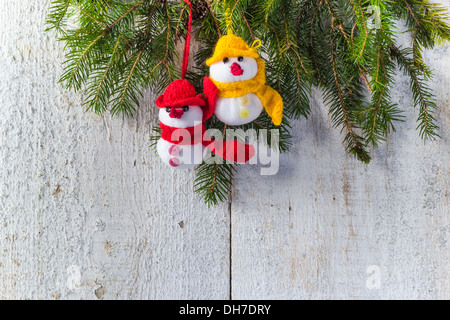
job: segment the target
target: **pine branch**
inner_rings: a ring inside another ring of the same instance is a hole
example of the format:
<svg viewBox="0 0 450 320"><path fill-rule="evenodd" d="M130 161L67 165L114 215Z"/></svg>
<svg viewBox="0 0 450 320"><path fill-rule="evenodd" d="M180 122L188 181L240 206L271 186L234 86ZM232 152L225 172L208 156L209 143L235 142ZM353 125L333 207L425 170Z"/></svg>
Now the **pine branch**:
<svg viewBox="0 0 450 320"><path fill-rule="evenodd" d="M389 49L389 43L391 43L393 38L392 29L394 29L392 20L389 15L385 15L379 22L380 24L379 28L371 33L369 49L372 50L365 64L370 76L371 80L369 85L371 89L371 100L369 105L365 107L358 113L359 121L365 134L364 138L367 144L371 144L373 147L377 147L379 143L385 141L386 137L390 131L395 131L394 121L395 122L404 120L397 105L391 103L390 88L393 83L393 76L395 73L395 65L390 56ZM386 7L382 6L379 11L387 11Z"/></svg>
<svg viewBox="0 0 450 320"><path fill-rule="evenodd" d="M341 83L336 61L335 46L333 38L332 36L330 39L330 53L332 69L332 74L335 88L329 91L329 93L326 97L329 102L332 106L332 114L336 124L343 124L347 130L347 134L344 141L347 143L347 149L352 153L360 160L367 163L370 161L370 157L364 147L363 140L355 131L355 126L352 119L352 109L358 109L359 98L352 96L358 91L351 88L348 88L344 94L344 87ZM337 95L338 101L333 107L333 103L330 98Z"/></svg>
<svg viewBox="0 0 450 320"><path fill-rule="evenodd" d="M216 205L220 202L225 201L231 192L234 173L236 170L235 165L226 161L221 158L216 156L214 159L214 163L212 163L210 158L203 160L205 161L196 168L196 177L194 181L194 190L203 200L208 206ZM224 125L214 119L210 119L208 128L220 129L222 133L222 141L224 141L226 133L227 125Z"/></svg>
<svg viewBox="0 0 450 320"><path fill-rule="evenodd" d="M396 66L408 76L415 106L419 109L418 128L420 136L425 140L437 139L438 126L434 114L437 108L436 99L428 84L433 72L424 61L423 52L450 40L449 16L446 7L428 1L410 0L305 0L293 1L271 0L229 0L225 1L195 0L194 35L202 44L194 56L195 64L186 75L200 92L203 77L208 75L209 71L204 62L213 52L215 45L227 28L227 12L231 14L232 30L249 43L259 38L263 44L258 50L266 65L267 84L280 92L284 102L284 116L282 125L275 127L265 112L255 121L235 129L252 130L258 135L267 131L264 143L283 152L288 152L292 144L292 122L310 114L310 90L313 85L320 86L334 125L345 132L344 147L364 163L370 161L368 147L378 147L395 128L396 122L403 121L403 109L392 102L393 89ZM86 91L85 106L100 115L108 110L113 114L132 116L139 105L143 89L150 87L156 96L172 81L179 78L180 68L176 43L186 36L187 5L183 2L168 0L136 0L132 1L98 0L56 0L51 3L46 30L55 30L58 39L64 43L66 59L61 80L67 88ZM234 164L221 165L204 163L198 168L195 186L196 191L210 206L226 199L232 188L232 180L235 168ZM409 47L402 48L397 44L395 24L404 20L412 41ZM223 132L223 125L214 117L207 122L207 128L217 128ZM271 137L271 129L279 129L279 138ZM376 5L380 10L375 16L368 11ZM369 20L377 17L377 27L373 28ZM157 131L153 142L160 139Z"/></svg>
<svg viewBox="0 0 450 320"><path fill-rule="evenodd" d="M60 82L66 82L66 88L78 90L80 89L83 82L88 78L90 69L89 62L94 57L90 57L91 49L97 44L99 40L107 34L103 31L91 42L87 46L84 50L78 51L74 46L71 53L67 56L73 61L69 61L65 69L65 73L61 77Z"/></svg>
<svg viewBox="0 0 450 320"><path fill-rule="evenodd" d="M149 148L157 155L157 146L158 142L161 137L162 131L160 128L161 127L153 127L152 130L152 135L151 135L149 140L150 142Z"/></svg>
<svg viewBox="0 0 450 320"><path fill-rule="evenodd" d="M126 18L129 14L136 10L137 8L143 4L145 0L140 0L139 2L124 13L116 20L110 25L105 29L110 30L115 26L121 21Z"/></svg>
<svg viewBox="0 0 450 320"><path fill-rule="evenodd" d="M217 205L218 203L226 200L231 191L234 172L237 170L231 165L226 163L220 164L212 164L202 163L196 170L196 177L194 183L194 190L208 206Z"/></svg>
<svg viewBox="0 0 450 320"><path fill-rule="evenodd" d="M85 11L80 7L76 5L72 5L76 8L83 14L87 16L89 18L94 21L102 27L104 28L108 28L109 27L105 25L105 24L98 20L94 17Z"/></svg>
<svg viewBox="0 0 450 320"><path fill-rule="evenodd" d="M113 85L114 79L113 80L114 75L111 74L117 66L118 63L121 57L125 52L125 48L120 45L121 40L128 41L120 35L119 35L115 44L108 62L104 71L99 68L99 75L87 88L88 96L85 103L88 107L87 110L93 110L98 114L102 114L107 108L110 101L111 92L110 89Z"/></svg>
<svg viewBox="0 0 450 320"><path fill-rule="evenodd" d="M432 112L437 109L434 95L420 76L420 72L414 64L414 61L407 56L411 54L411 50L398 48L395 44L391 43L390 48L392 57L395 58L399 66L404 73L410 77L410 85L414 99L414 105L419 107L418 130L419 128L420 136L425 140L434 140L439 137L437 130L440 128L435 124L436 120Z"/></svg>
<svg viewBox="0 0 450 320"><path fill-rule="evenodd" d="M46 24L50 26L45 30L48 31L55 29L58 33L62 34L66 34L61 24L63 20L67 15L69 8L71 0L55 0L57 1L52 1L50 9L50 12L47 18Z"/></svg>
<svg viewBox="0 0 450 320"><path fill-rule="evenodd" d="M323 0L320 0L319 3L313 13L310 25L309 38L310 49L310 53L314 62L314 65L319 84L323 85L323 82L320 70L315 52L314 45L314 32L312 32L316 29L314 27L315 25L316 17L323 2Z"/></svg>

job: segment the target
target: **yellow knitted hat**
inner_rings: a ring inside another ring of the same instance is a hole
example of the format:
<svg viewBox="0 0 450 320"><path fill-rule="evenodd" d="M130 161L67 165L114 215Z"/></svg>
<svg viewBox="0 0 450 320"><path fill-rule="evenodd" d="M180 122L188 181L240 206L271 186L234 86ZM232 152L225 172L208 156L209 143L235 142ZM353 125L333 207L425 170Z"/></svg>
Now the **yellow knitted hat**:
<svg viewBox="0 0 450 320"><path fill-rule="evenodd" d="M258 40L253 43L252 47L249 47L245 41L241 38L230 33L221 37L217 43L214 52L213 56L206 61L206 65L209 67L212 64L216 62L221 61L226 57L240 57L238 56L246 57L250 57L255 59L259 58L259 53L258 55L257 49L260 45L260 41ZM259 45L256 44L259 42Z"/></svg>

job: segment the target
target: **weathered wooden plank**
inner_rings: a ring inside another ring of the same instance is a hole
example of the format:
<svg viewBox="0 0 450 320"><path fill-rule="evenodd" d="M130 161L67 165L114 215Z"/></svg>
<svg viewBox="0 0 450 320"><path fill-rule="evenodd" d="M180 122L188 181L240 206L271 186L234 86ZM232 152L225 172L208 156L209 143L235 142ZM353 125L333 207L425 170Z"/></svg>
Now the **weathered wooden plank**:
<svg viewBox="0 0 450 320"><path fill-rule="evenodd" d="M0 297L4 299L211 299L227 299L229 294L229 213L227 204L210 209L199 203L193 194L193 171L174 171L162 164L149 148L151 125L158 124L154 96L147 92L142 107L135 120L105 117L83 112L80 97L65 90L57 81L61 72L62 48L50 34L44 33L44 23L49 1L3 1L0 12L1 30L0 123Z"/></svg>
<svg viewBox="0 0 450 320"><path fill-rule="evenodd" d="M394 92L395 99L406 111L407 122L397 126L398 131L390 136L387 142L374 152L374 161L368 165L361 164L345 154L341 143L342 137L332 126L319 94L314 92L311 117L296 124L294 146L290 154L281 156L280 171L276 176L259 176L259 168L242 167L237 176L232 205L232 294L234 299L297 299L301 298L336 299L392 298L397 299L450 299L449 255L448 246L450 222L449 214L450 156L450 95L447 89L450 84L450 45L431 52L427 52L425 58L436 71L433 87L440 108L437 116L441 129L442 139L423 145L415 129L418 111L413 109L408 80L399 74Z"/></svg>
<svg viewBox="0 0 450 320"><path fill-rule="evenodd" d="M62 60L61 48L51 35L42 32L49 1L18 2L5 0L1 11L0 110L0 299L172 299L229 298L231 289L232 298L319 298L450 298L449 256L448 247L449 234L450 114L449 46L427 53L425 57L436 71L433 87L439 101L440 110L437 116L441 126L442 139L423 146L415 130L417 113L413 108L406 78L399 75L395 92L397 102L410 106L405 123L374 154L374 161L368 166L356 162L343 151L340 135L331 125L319 95L314 93L312 118L297 123L295 144L291 153L282 156L280 172L274 176L260 176L257 166L242 166L236 178L230 214L228 203L209 210L192 195L193 172L175 172L161 164L148 148L151 124L157 124L153 102L155 97L146 91L143 106L135 120L96 116L82 111L80 97L61 88L57 81ZM230 255L230 221L232 226L232 250Z"/></svg>

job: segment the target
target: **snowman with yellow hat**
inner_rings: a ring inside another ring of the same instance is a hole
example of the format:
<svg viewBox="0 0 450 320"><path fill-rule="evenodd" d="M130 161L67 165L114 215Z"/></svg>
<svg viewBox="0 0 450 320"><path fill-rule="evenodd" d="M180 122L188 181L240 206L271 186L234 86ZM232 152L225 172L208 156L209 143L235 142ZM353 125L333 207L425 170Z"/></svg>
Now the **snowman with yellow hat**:
<svg viewBox="0 0 450 320"><path fill-rule="evenodd" d="M256 119L264 109L271 118L274 125L280 125L282 120L283 102L280 94L270 87L266 85L265 64L259 55L257 49L261 44L260 40L256 40L250 48L243 39L233 34L229 28L227 35L221 37L216 45L213 56L206 61L206 65L210 68L210 78L217 88L217 93L214 112L217 118L224 123L230 125L241 125L249 123Z"/></svg>

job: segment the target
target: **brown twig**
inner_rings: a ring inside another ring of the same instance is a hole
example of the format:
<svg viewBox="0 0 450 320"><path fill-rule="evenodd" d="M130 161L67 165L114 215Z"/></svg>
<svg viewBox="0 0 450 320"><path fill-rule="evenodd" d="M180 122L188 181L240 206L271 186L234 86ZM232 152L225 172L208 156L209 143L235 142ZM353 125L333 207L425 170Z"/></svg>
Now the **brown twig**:
<svg viewBox="0 0 450 320"><path fill-rule="evenodd" d="M414 13L413 12L411 7L409 3L405 0L402 1L405 3L408 10L418 26L421 27L422 27L420 23L417 19Z"/></svg>
<svg viewBox="0 0 450 320"><path fill-rule="evenodd" d="M212 9L210 5L210 1L207 0L206 3L212 17L214 21L219 37L223 36L222 35L222 33L221 33L219 24Z"/></svg>
<svg viewBox="0 0 450 320"><path fill-rule="evenodd" d="M129 14L142 4L143 4L144 0L140 0L136 5L131 8L120 17L114 22L109 26L105 29L109 30L112 29L112 28Z"/></svg>
<svg viewBox="0 0 450 320"><path fill-rule="evenodd" d="M358 59L360 59L363 53L367 42L368 36L368 32L366 26L364 17L364 13L361 6L361 0L359 0L359 7L361 14L362 23L364 28L365 36L363 44L360 52L358 56Z"/></svg>
<svg viewBox="0 0 450 320"><path fill-rule="evenodd" d="M104 24L90 15L78 6L74 5L72 5L76 8L82 13L96 22L102 26L102 27L107 28L107 25Z"/></svg>
<svg viewBox="0 0 450 320"><path fill-rule="evenodd" d="M372 88L370 84L364 71L364 69L363 71L360 65L359 67L360 75L361 75L369 91L372 91Z"/></svg>
<svg viewBox="0 0 450 320"><path fill-rule="evenodd" d="M178 39L178 29L181 23L181 19L183 15L186 8L184 7L181 11L178 21L177 26L176 24L175 39L175 43L177 43Z"/></svg>
<svg viewBox="0 0 450 320"><path fill-rule="evenodd" d="M245 16L244 12L241 9L241 15L246 24L247 27L250 33L250 35L253 41L255 41L255 38L248 22L248 21Z"/></svg>

